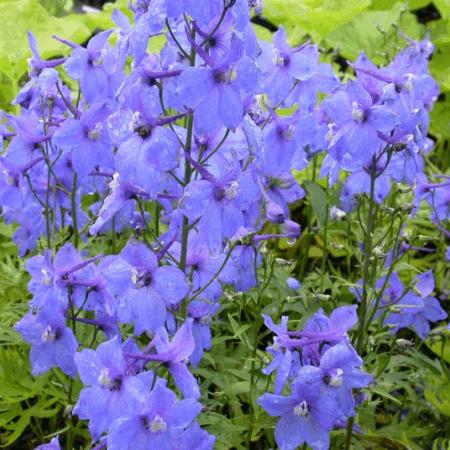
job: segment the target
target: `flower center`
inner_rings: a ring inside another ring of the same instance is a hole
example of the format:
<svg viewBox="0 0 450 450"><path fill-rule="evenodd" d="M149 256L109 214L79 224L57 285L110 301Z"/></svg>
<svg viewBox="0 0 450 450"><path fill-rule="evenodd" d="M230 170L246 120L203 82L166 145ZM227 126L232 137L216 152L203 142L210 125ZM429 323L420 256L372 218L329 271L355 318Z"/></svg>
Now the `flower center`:
<svg viewBox="0 0 450 450"><path fill-rule="evenodd" d="M100 373L97 380L100 385L105 388L109 388L110 387L112 383L112 378L111 380L109 369L107 368L103 368Z"/></svg>
<svg viewBox="0 0 450 450"><path fill-rule="evenodd" d="M6 184L10 186L14 186L15 185L15 181L13 177L11 175L8 170L3 170L4 177Z"/></svg>
<svg viewBox="0 0 450 450"><path fill-rule="evenodd" d="M51 285L52 283L52 279L49 274L47 270L45 269L41 269L41 272L43 276L42 281L43 284L47 286Z"/></svg>
<svg viewBox="0 0 450 450"><path fill-rule="evenodd" d="M93 129L89 130L87 134L89 138L90 139L95 141L99 139L102 128L102 124L101 123L97 123Z"/></svg>
<svg viewBox="0 0 450 450"><path fill-rule="evenodd" d="M221 71L215 71L214 74L214 78L217 83L222 84L230 84L234 81L235 81L237 77L237 73L234 69L230 68L229 70L225 72Z"/></svg>
<svg viewBox="0 0 450 450"><path fill-rule="evenodd" d="M111 190L114 191L118 188L120 184L119 179L119 174L118 172L114 172L112 179L108 185Z"/></svg>
<svg viewBox="0 0 450 450"><path fill-rule="evenodd" d="M298 404L298 405L294 407L293 411L295 415L302 417L306 417L309 413L309 408L307 403L304 399L303 401Z"/></svg>
<svg viewBox="0 0 450 450"><path fill-rule="evenodd" d="M150 285L152 281L152 277L150 272L148 272L140 273L136 268L132 268L131 273L131 281L135 288L141 288L145 286L149 286Z"/></svg>
<svg viewBox="0 0 450 450"><path fill-rule="evenodd" d="M343 385L343 380L344 382L343 376L344 372L342 368L338 368L333 370L330 374L325 377L325 383L333 387L339 387Z"/></svg>
<svg viewBox="0 0 450 450"><path fill-rule="evenodd" d="M280 53L276 48L274 51L274 53L273 62L276 66L281 67L289 65L290 59L291 58L287 55L284 55Z"/></svg>
<svg viewBox="0 0 450 450"><path fill-rule="evenodd" d="M149 428L152 433L157 433L166 431L167 427L166 423L161 416L157 415L156 415L149 425Z"/></svg>
<svg viewBox="0 0 450 450"><path fill-rule="evenodd" d="M42 340L47 343L51 343L55 342L58 336L57 337L57 332L58 331L54 330L50 325L46 327L42 335Z"/></svg>
<svg viewBox="0 0 450 450"><path fill-rule="evenodd" d="M361 107L357 102L353 102L352 105L352 118L357 122L363 122L365 118L365 114Z"/></svg>

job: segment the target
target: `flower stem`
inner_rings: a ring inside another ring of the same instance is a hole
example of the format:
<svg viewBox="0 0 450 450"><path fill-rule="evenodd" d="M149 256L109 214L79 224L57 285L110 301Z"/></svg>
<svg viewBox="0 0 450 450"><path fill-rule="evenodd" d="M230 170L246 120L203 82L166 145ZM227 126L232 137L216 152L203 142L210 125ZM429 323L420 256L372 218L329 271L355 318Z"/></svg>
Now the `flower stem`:
<svg viewBox="0 0 450 450"><path fill-rule="evenodd" d="M356 341L356 350L360 355L365 347L365 337L366 322L368 307L368 302L370 279L370 265L372 261L373 234L375 218L375 184L377 176L376 167L376 158L374 157L372 161L370 175L370 189L368 210L367 217L367 225L365 229L364 242L364 254L362 278L363 285L362 290L361 301L359 309L359 320ZM347 431L345 445L345 450L350 450L351 444L354 421L354 417L349 417L347 421Z"/></svg>
<svg viewBox="0 0 450 450"><path fill-rule="evenodd" d="M74 243L75 248L78 248L79 240L79 236L77 216L76 194L77 188L77 173L74 173L72 190L71 195L71 200L72 220Z"/></svg>
<svg viewBox="0 0 450 450"><path fill-rule="evenodd" d="M189 159L192 147L193 130L194 122L194 115L191 111L187 117L187 129L185 145L185 162L184 185L187 185L191 179L192 173L192 168ZM183 216L181 246L179 267L184 273L186 270L187 249L190 227L188 217ZM191 67L195 66L196 52L195 48L192 44L189 57ZM182 306L182 316L185 317L187 312L187 301L185 301ZM192 38L195 39L195 32L193 29L192 34Z"/></svg>

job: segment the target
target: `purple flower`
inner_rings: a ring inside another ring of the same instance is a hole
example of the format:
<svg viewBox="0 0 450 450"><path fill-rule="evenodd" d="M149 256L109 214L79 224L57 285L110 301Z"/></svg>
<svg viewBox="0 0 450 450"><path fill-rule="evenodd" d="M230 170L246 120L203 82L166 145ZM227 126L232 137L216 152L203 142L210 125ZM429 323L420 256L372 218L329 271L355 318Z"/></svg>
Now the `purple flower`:
<svg viewBox="0 0 450 450"><path fill-rule="evenodd" d="M344 88L337 91L322 103L323 109L333 123L337 125L338 129L329 144L335 145L340 139L344 140L348 153L364 163L369 162L378 151L382 143L378 135L379 131L388 135L399 123L398 117L385 105L380 105L375 103L370 95L358 81L349 81Z"/></svg>
<svg viewBox="0 0 450 450"><path fill-rule="evenodd" d="M197 422L195 422L190 426L182 433L178 435L178 438L175 438L173 445L173 450L213 450L215 442L215 437L202 430Z"/></svg>
<svg viewBox="0 0 450 450"><path fill-rule="evenodd" d="M192 330L192 319L188 318L186 322L178 329L173 339L169 342L168 334L164 328L158 329L153 340L146 348L149 349L155 346L157 353L148 355L142 355L143 358L149 361L159 361L167 364L168 370L174 378L176 384L185 398L191 398L198 399L200 396L200 390L196 380L189 371L184 361L188 359L193 352L195 347L195 342Z"/></svg>
<svg viewBox="0 0 450 450"><path fill-rule="evenodd" d="M72 160L74 169L80 177L86 177L97 168L109 170L114 169L114 162L113 155L110 149L111 143L106 129L103 124L104 121L111 112L103 103L93 105L78 118L69 118L65 120L55 132L52 139L54 144L63 150L72 152Z"/></svg>
<svg viewBox="0 0 450 450"><path fill-rule="evenodd" d="M185 69L177 80L177 93L180 105L190 108L195 109L195 128L201 132L212 132L216 130L222 125L234 131L244 116L243 105L243 97L255 91L258 83L258 72L254 63L249 57L242 55L243 49L242 42L235 37L231 43L230 51L221 59L215 60L199 49L200 54L210 67L198 67Z"/></svg>
<svg viewBox="0 0 450 450"><path fill-rule="evenodd" d="M98 34L91 38L86 48L76 45L68 43L74 48L71 56L66 61L64 66L68 74L80 83L80 86L84 96L88 102L92 103L98 98L107 93L108 87L108 81L107 74L103 68L102 55L102 51L107 44L107 41L113 30L109 30Z"/></svg>
<svg viewBox="0 0 450 450"><path fill-rule="evenodd" d="M289 397L266 393L258 399L258 403L272 416L281 416L275 428L275 438L280 450L294 450L303 443L307 443L313 450L328 450L330 442L328 434L341 414L338 403L334 397L325 391L322 372L319 368L305 365L299 372L291 387L291 393Z"/></svg>
<svg viewBox="0 0 450 450"><path fill-rule="evenodd" d="M124 357L121 345L117 337L110 340L99 345L96 350L86 349L75 355L75 361L81 380L85 386L81 392L73 412L81 418L89 420L89 429L95 441L108 428L112 421L133 412L140 403L141 397L151 384L154 375L150 372L146 372L136 375L133 366L129 365Z"/></svg>
<svg viewBox="0 0 450 450"><path fill-rule="evenodd" d="M21 334L25 341L31 344L30 360L32 368L33 375L38 375L44 373L54 367L58 367L69 376L75 377L76 373L76 369L74 361L74 356L78 346L77 341L71 329L66 326L66 320L61 311L56 307L53 311L49 310L39 312L35 315L29 313L20 320L16 325L16 330Z"/></svg>
<svg viewBox="0 0 450 450"><path fill-rule="evenodd" d="M328 387L328 393L336 397L340 411L347 416L351 416L355 414L355 399L352 393L352 389L361 389L365 387L372 381L373 377L361 371L363 362L354 349L348 342L341 342L329 348L322 354L319 367L322 369L324 382Z"/></svg>
<svg viewBox="0 0 450 450"><path fill-rule="evenodd" d="M161 382L157 381L154 388L149 394L142 392L142 397L138 407L114 421L110 426L107 441L109 450L151 450L155 449L168 450L173 450L175 442L179 442L180 434L189 427L202 408L201 404L192 399L178 401L176 395ZM189 448L189 440L197 437L187 434L183 434L188 441L183 444L184 448Z"/></svg>
<svg viewBox="0 0 450 450"><path fill-rule="evenodd" d="M296 279L292 277L288 277L286 281L287 284L290 289L295 290L299 290L301 286L300 282Z"/></svg>
<svg viewBox="0 0 450 450"><path fill-rule="evenodd" d="M135 334L139 335L145 331L155 331L165 324L166 316L166 307L176 307L189 291L184 275L178 268L167 266L158 267L158 261L156 256L145 244L130 241L117 258L105 269L104 274L108 282L108 289L119 301L118 315L122 322L135 324Z"/></svg>
<svg viewBox="0 0 450 450"><path fill-rule="evenodd" d="M311 80L316 84L319 77L330 77L333 85L337 85L337 80L329 65L319 64L319 57L317 49L313 46L309 45L305 45L292 49L287 42L286 32L282 26L273 36L273 48L269 43L261 42L262 53L258 60L258 64L264 75L263 88L273 106L286 100L294 87L294 83L299 83L303 88L301 92L297 92L295 97L292 97L296 103L302 93L311 90L315 92L304 96L316 98L316 90L314 85L306 86ZM313 103L309 98L307 102L301 102L309 105ZM325 87L324 80L321 84Z"/></svg>

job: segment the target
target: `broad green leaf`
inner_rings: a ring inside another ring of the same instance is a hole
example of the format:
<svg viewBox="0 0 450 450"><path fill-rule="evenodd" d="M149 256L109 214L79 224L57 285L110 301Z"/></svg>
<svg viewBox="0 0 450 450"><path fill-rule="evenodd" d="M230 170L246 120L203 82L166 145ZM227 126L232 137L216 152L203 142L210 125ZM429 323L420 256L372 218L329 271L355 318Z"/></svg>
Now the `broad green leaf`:
<svg viewBox="0 0 450 450"><path fill-rule="evenodd" d="M304 35L308 33L316 40L324 37L339 27L351 21L354 17L367 8L370 4L370 0L280 0L267 0L265 3L264 16L276 24L282 24L288 29L290 29L290 40L293 42L300 40Z"/></svg>
<svg viewBox="0 0 450 450"><path fill-rule="evenodd" d="M318 221L321 226L325 224L328 208L327 204L328 202L327 193L321 186L314 182L310 181L304 181L304 186L309 195L310 199L311 205L317 217Z"/></svg>
<svg viewBox="0 0 450 450"><path fill-rule="evenodd" d="M428 24L427 25L431 35L431 39L434 45L438 47L436 51L440 51L439 46L443 44L447 44L450 43L450 19L441 19L439 20L433 21Z"/></svg>
<svg viewBox="0 0 450 450"><path fill-rule="evenodd" d="M450 91L450 63L449 65L450 57L450 43L445 44L441 45L434 51L433 58L430 64L430 68L434 76L438 82L441 86L442 90Z"/></svg>
<svg viewBox="0 0 450 450"><path fill-rule="evenodd" d="M441 14L444 18L450 18L450 0L434 0L434 3Z"/></svg>
<svg viewBox="0 0 450 450"><path fill-rule="evenodd" d="M1 80L7 79L17 81L23 78L27 72L27 59L31 56L26 33L31 30L35 34L42 57L49 58L68 53L69 48L51 37L55 34L76 42L82 42L90 36L91 32L82 20L82 16L74 14L67 15L62 18L51 17L44 7L36 0L13 0L0 2L0 68ZM15 89L7 91L3 90L0 98L2 102L1 106L6 106L11 101L15 94ZM0 81L1 88L5 81Z"/></svg>
<svg viewBox="0 0 450 450"><path fill-rule="evenodd" d="M385 54L394 55L397 51L396 46L401 47L405 45L405 41L400 37L399 31L413 38L420 38L422 27L418 24L414 16L410 13L406 11L403 3L397 3L391 10L373 11L367 11L360 14L353 20L331 33L326 37L326 41L329 46L339 49L340 53L347 59L355 59L363 50L375 63L382 64L388 63L388 59Z"/></svg>
<svg viewBox="0 0 450 450"><path fill-rule="evenodd" d="M429 384L425 390L424 393L426 400L430 402L440 413L446 416L450 417L450 382L443 380L437 377L433 377L428 380Z"/></svg>
<svg viewBox="0 0 450 450"><path fill-rule="evenodd" d="M444 139L446 138L450 138L450 99L446 99L445 101L439 102L435 104L434 108L431 112L431 129L434 134ZM447 95L450 95L448 92Z"/></svg>
<svg viewBox="0 0 450 450"><path fill-rule="evenodd" d="M450 364L450 335L445 335L437 336L431 335L425 340L425 344L438 356Z"/></svg>

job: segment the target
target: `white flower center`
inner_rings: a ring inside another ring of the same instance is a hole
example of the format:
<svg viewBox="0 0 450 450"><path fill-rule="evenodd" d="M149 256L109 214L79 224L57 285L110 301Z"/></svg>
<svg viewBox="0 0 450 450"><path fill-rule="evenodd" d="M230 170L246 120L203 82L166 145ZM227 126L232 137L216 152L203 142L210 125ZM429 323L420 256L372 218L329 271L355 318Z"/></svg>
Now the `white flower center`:
<svg viewBox="0 0 450 450"><path fill-rule="evenodd" d="M55 341L56 339L56 332L52 329L50 325L46 327L42 335L42 340L47 343L51 343Z"/></svg>
<svg viewBox="0 0 450 450"><path fill-rule="evenodd" d="M51 285L52 283L52 279L50 275L46 269L41 269L41 272L43 276L42 281L43 284L47 286Z"/></svg>
<svg viewBox="0 0 450 450"><path fill-rule="evenodd" d="M411 92L413 88L413 84L414 74L410 73L409 72L406 76L406 79L403 86L404 86L404 88L407 92Z"/></svg>
<svg viewBox="0 0 450 450"><path fill-rule="evenodd" d="M330 208L330 217L333 219L338 220L342 220L346 215L346 213L340 209L334 206Z"/></svg>
<svg viewBox="0 0 450 450"><path fill-rule="evenodd" d="M328 124L328 130L325 136L325 138L329 143L334 138L336 134L336 130L337 126L335 122L331 122L329 123Z"/></svg>
<svg viewBox="0 0 450 450"><path fill-rule="evenodd" d="M7 185L12 186L15 184L15 180L14 179L11 175L8 170L3 170L4 177Z"/></svg>
<svg viewBox="0 0 450 450"><path fill-rule="evenodd" d="M150 424L150 431L153 433L163 432L167 429L167 425L166 423L161 416L157 415L156 415L153 420Z"/></svg>
<svg viewBox="0 0 450 450"><path fill-rule="evenodd" d="M111 386L112 382L112 380L110 376L109 369L107 368L103 368L100 373L97 380L99 384L103 387L108 388Z"/></svg>
<svg viewBox="0 0 450 450"><path fill-rule="evenodd" d="M131 278L132 283L136 286L138 282L139 278L139 274L136 268L132 268L131 273L132 273Z"/></svg>
<svg viewBox="0 0 450 450"><path fill-rule="evenodd" d="M93 129L88 132L88 137L92 140L97 140L99 139L102 128L102 124L100 123L101 122L97 123Z"/></svg>
<svg viewBox="0 0 450 450"><path fill-rule="evenodd" d="M294 414L301 417L305 417L307 416L309 412L309 408L307 403L304 399L303 401L296 406L295 406L293 410Z"/></svg>
<svg viewBox="0 0 450 450"><path fill-rule="evenodd" d="M119 174L118 172L114 172L112 179L108 185L111 190L114 191L118 188L120 184L119 179Z"/></svg>
<svg viewBox="0 0 450 450"><path fill-rule="evenodd" d="M233 200L237 195L239 186L237 181L233 181L230 185L225 191L225 197L229 200Z"/></svg>
<svg viewBox="0 0 450 450"><path fill-rule="evenodd" d="M338 387L342 386L344 380L343 379L343 369L339 368L337 369L336 369L334 374L330 377L330 380L329 385L334 387Z"/></svg>
<svg viewBox="0 0 450 450"><path fill-rule="evenodd" d="M355 101L353 102L352 103L352 118L357 122L362 122L364 118L364 112L361 108L359 104Z"/></svg>

